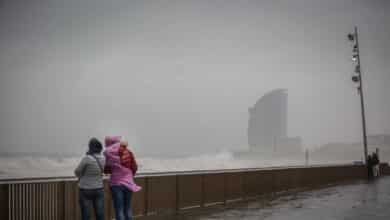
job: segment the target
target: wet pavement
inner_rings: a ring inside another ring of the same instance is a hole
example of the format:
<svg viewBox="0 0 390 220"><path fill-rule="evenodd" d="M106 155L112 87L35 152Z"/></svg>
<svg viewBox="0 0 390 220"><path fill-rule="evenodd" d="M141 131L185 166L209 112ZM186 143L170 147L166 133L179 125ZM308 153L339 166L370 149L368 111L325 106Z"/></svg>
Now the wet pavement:
<svg viewBox="0 0 390 220"><path fill-rule="evenodd" d="M372 220L370 219L386 220L390 219L390 177L384 177L372 182L363 181L315 190L295 193L273 199L266 199L243 203L234 207L226 208L220 208L213 211L196 215L187 216L183 216L179 219L206 220L257 220L261 219L272 220L350 220Z"/></svg>

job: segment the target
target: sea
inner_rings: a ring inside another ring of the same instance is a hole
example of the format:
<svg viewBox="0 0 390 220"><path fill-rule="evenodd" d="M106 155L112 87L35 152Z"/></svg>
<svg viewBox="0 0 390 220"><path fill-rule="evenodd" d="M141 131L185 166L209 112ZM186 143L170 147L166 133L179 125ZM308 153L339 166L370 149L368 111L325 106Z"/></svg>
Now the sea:
<svg viewBox="0 0 390 220"><path fill-rule="evenodd" d="M349 163L352 161L319 161L315 162L311 161L309 165L303 160L278 158L256 157L247 158L243 157L238 157L231 152L226 151L213 154L206 154L181 157L168 158L152 157L138 157L137 161L139 168L139 173L143 174L165 172L188 171L196 171L215 170L228 169L257 168L288 166L297 166L323 164L342 164ZM61 157L55 156L40 156L36 154L32 156L24 155L0 156L0 179L40 177L69 177L74 176L74 170L83 156L65 156Z"/></svg>

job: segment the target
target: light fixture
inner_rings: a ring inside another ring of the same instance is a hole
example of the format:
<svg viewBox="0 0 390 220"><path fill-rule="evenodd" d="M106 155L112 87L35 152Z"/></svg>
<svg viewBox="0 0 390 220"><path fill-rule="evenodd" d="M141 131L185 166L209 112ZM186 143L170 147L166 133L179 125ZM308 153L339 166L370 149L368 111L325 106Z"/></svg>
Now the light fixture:
<svg viewBox="0 0 390 220"><path fill-rule="evenodd" d="M360 81L360 80L359 76L355 75L353 76L352 77L352 81L356 83Z"/></svg>
<svg viewBox="0 0 390 220"><path fill-rule="evenodd" d="M357 61L358 57L357 53L356 55L355 53L352 57L352 61Z"/></svg>
<svg viewBox="0 0 390 220"><path fill-rule="evenodd" d="M350 33L349 32L348 36L347 36L349 41L354 41L355 37L354 38L354 34Z"/></svg>

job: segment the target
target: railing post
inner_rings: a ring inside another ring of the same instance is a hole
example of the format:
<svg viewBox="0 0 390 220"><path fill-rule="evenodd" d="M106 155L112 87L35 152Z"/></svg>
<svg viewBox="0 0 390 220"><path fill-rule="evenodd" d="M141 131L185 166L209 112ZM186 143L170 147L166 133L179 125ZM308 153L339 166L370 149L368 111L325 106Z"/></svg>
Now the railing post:
<svg viewBox="0 0 390 220"><path fill-rule="evenodd" d="M179 176L177 175L175 175L176 189L176 205L175 214L178 214L180 209L180 195Z"/></svg>
<svg viewBox="0 0 390 220"><path fill-rule="evenodd" d="M204 185L205 180L204 182L205 176L204 178L205 174L201 174L201 199L200 203L201 202L200 206L203 208L205 204L205 183Z"/></svg>
<svg viewBox="0 0 390 220"><path fill-rule="evenodd" d="M59 218L59 220L65 220L65 182L63 181L56 183L58 187L57 195L58 207L58 211L57 215Z"/></svg>
<svg viewBox="0 0 390 220"><path fill-rule="evenodd" d="M222 176L223 174L223 188L224 186L223 195L223 205L226 206L227 202L227 177L226 179L227 173L223 173Z"/></svg>
<svg viewBox="0 0 390 220"><path fill-rule="evenodd" d="M9 184L1 184L0 187L0 206L3 211L0 212L0 219L9 220L10 205L9 196Z"/></svg>
<svg viewBox="0 0 390 220"><path fill-rule="evenodd" d="M148 187L149 183L149 178L147 177L145 177L145 185L143 190L145 190L145 194L144 205L145 209L144 207L144 216L147 216L149 211L148 209L149 209L148 205L149 201L148 202L149 198L149 194L148 190L149 191Z"/></svg>

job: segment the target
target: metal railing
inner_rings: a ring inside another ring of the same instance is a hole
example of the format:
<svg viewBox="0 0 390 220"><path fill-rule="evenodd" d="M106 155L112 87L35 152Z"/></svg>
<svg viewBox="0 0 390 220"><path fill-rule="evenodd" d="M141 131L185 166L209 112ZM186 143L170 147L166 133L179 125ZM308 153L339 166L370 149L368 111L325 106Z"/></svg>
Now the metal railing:
<svg viewBox="0 0 390 220"><path fill-rule="evenodd" d="M318 186L341 181L366 178L367 169L362 165L337 165L332 166L290 167L278 167L263 169L247 169L177 172L140 174L136 176L136 182L143 187L142 191L134 194L133 207L133 214L139 218L152 215L174 214L188 209L205 207L215 205L223 205L231 202L250 199L259 196L293 189ZM78 190L76 177L49 177L47 178L21 178L4 180L0 181L0 205L4 211L0 212L0 219L9 220L80 220L80 212L78 202ZM105 219L112 219L114 215L108 181L105 179ZM382 173L390 170L387 165L382 165Z"/></svg>

